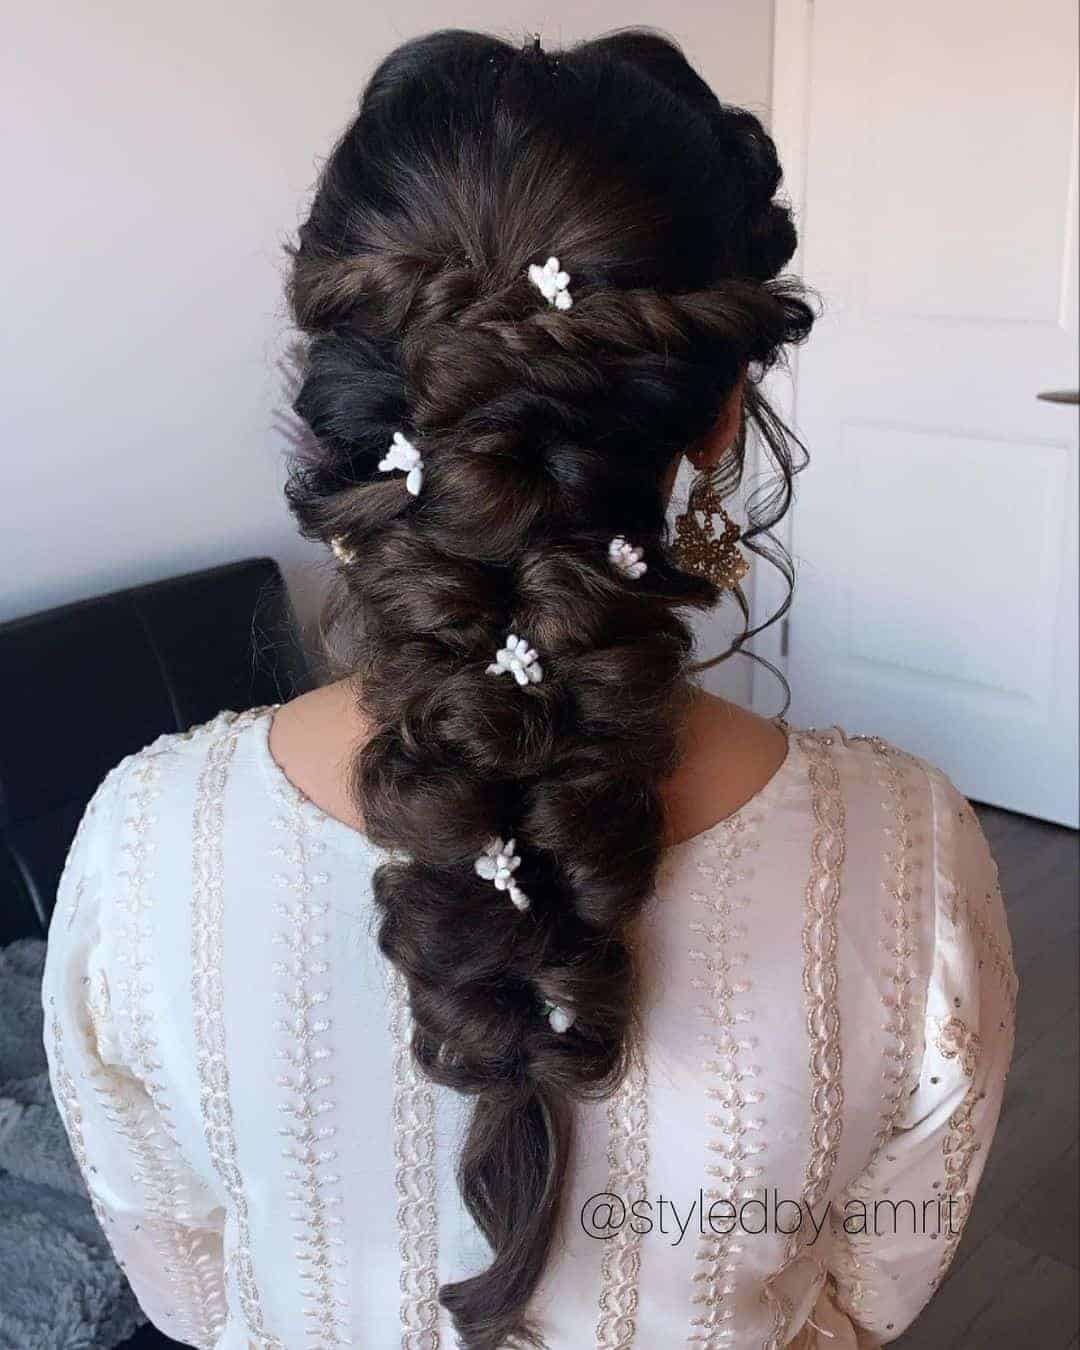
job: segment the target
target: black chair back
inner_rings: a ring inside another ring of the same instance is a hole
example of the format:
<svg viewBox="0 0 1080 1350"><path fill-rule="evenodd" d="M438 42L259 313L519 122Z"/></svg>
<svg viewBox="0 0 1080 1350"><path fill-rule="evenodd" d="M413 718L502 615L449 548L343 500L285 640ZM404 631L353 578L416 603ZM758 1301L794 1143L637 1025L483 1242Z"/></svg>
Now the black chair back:
<svg viewBox="0 0 1080 1350"><path fill-rule="evenodd" d="M165 732L187 730L222 711L284 701L312 687L283 578L272 559L261 558L218 567L76 603L0 625L0 944L22 936L45 935L64 861L79 820L93 792L111 767Z"/></svg>

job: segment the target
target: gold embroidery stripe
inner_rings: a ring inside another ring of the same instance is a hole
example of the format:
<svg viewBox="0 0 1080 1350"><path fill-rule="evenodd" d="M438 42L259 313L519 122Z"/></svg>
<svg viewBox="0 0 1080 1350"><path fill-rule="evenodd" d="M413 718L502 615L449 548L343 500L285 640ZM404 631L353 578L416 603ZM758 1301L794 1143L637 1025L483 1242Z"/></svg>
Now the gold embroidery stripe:
<svg viewBox="0 0 1080 1350"><path fill-rule="evenodd" d="M324 846L314 835L302 798L290 789L277 794L284 815L275 822L286 833L287 843L272 850L291 870L274 878L289 898L273 906L284 926L275 933L274 942L285 950L285 959L273 965L280 984L275 997L283 1012L274 1025L283 1042L276 1055L286 1068L275 1081L283 1096L278 1105L287 1122L280 1132L287 1142L281 1150L290 1187L286 1197L300 1208L290 1216L298 1226L294 1235L296 1267L310 1335L324 1348L349 1344L348 1300L339 1292L348 1286L341 1272L347 1263L340 1253L345 1241L334 1230L342 1228L340 1177L333 1169L339 1155L332 1145L338 1126L326 1119L336 1103L326 1094L333 1084L331 1022L321 1011L329 996L322 982L330 967L320 954L328 938L320 923L329 908L315 894L330 879L311 865Z"/></svg>
<svg viewBox="0 0 1080 1350"><path fill-rule="evenodd" d="M200 1350L213 1350L226 1325L227 1309L224 1287L215 1274L219 1263L206 1258L206 1235L197 1234L179 1220L182 1208L182 1195L175 1168L170 1165L168 1141L159 1130L141 1120L135 1104L106 1081L94 1084L104 1115L116 1131L125 1138L133 1160L133 1176L143 1190L146 1209L145 1224L171 1286L180 1298L180 1308L189 1320L185 1335Z"/></svg>
<svg viewBox="0 0 1080 1350"><path fill-rule="evenodd" d="M83 1126L83 1113L75 1083L67 1067L63 1044L62 1027L55 1009L55 999L50 997L51 1018L50 1025L55 1072L54 1077L61 1113L72 1151L87 1188L93 1211L104 1231L109 1219L96 1192L86 1149Z"/></svg>
<svg viewBox="0 0 1080 1350"><path fill-rule="evenodd" d="M102 1100L105 1116L124 1137L134 1158L134 1179L144 1191L146 1207L145 1225L171 1287L182 1303L174 1312L186 1339L200 1350L212 1350L225 1323L223 1291L206 1288L199 1280L199 1255L192 1251L192 1235L180 1224L164 1216L176 1213L177 1196L167 1183L168 1171L156 1152L157 1137L154 1131L141 1128L131 1119L134 1108L103 1082L96 1082L95 1091ZM50 998L51 1016L50 1025L58 1100L72 1151L84 1179L95 1216L111 1245L112 1218L97 1195L94 1178L97 1168L90 1163L85 1142L83 1109L74 1080L66 1065L61 1024L55 1010L55 1000ZM118 1262L123 1265L122 1252L117 1253Z"/></svg>
<svg viewBox="0 0 1080 1350"><path fill-rule="evenodd" d="M57 890L58 898L64 895L66 890L71 890L66 909L66 927L69 932L74 925L82 899L88 885L88 878L83 870L74 885L69 885L69 877L75 867L85 869L86 838L90 823L98 813L100 803L107 792L112 791L117 770L113 770L95 793L79 821L75 835L65 860Z"/></svg>
<svg viewBox="0 0 1080 1350"><path fill-rule="evenodd" d="M894 1068L885 1068L882 1112L876 1139L876 1153L880 1153L891 1136L904 1099L912 1058L912 1010L910 996L914 950L912 942L912 914L914 897L912 886L913 860L912 813L907 804L909 790L902 767L886 742L874 739L873 748L882 765L890 803L893 824L891 830L894 846L886 857L893 875L883 883L894 903L888 922L892 931L884 944L893 961L888 975L890 987L883 1000L887 1015L887 1024L895 1041Z"/></svg>
<svg viewBox="0 0 1080 1350"><path fill-rule="evenodd" d="M224 797L240 727L238 718L218 732L210 742L197 784L193 823L192 966L193 1019L203 1128L211 1161L229 1196L236 1227L236 1248L231 1260L248 1330L262 1350L286 1350L281 1341L266 1331L259 1289L254 1270L249 1212L238 1160L230 1088L224 1013L223 960L223 868Z"/></svg>
<svg viewBox="0 0 1080 1350"><path fill-rule="evenodd" d="M944 1170L943 1195L954 1202L946 1212L948 1240L944 1244L933 1287L942 1281L955 1255L972 1206L970 1174L974 1159L983 1146L976 1135L973 1117L979 1102L986 1096L986 1073L979 1077L980 1058L987 1043L957 1015L950 1015L939 1026L936 1044L943 1057L958 1059L964 1075L972 1080L959 1107L950 1115L942 1146ZM986 1034L994 1037L999 1029L1009 1041L1011 1053L1018 983L1011 955L1011 945L994 863L995 879L980 898L967 891L958 897L954 882L951 886L951 919L955 925L967 921L980 967L987 961L1001 987L1004 1002L1003 1015L996 1030L986 1018ZM967 802L958 811L964 829L979 830L978 821Z"/></svg>
<svg viewBox="0 0 1080 1350"><path fill-rule="evenodd" d="M841 1076L840 1022L837 992L837 919L845 845L845 812L838 771L831 753L832 736L808 730L798 735L800 744L808 756L808 771L814 826L811 844L810 874L806 888L803 939L804 960L803 979L809 1040L809 1067L811 1083L810 1147L805 1176L804 1204L814 1206L826 1196L835 1167L842 1128L843 1090Z"/></svg>
<svg viewBox="0 0 1080 1350"><path fill-rule="evenodd" d="M438 1254L435 1159L435 1100L433 1088L416 1067L411 1051L407 989L403 977L394 969L391 978L391 1029L394 1046L394 1091L393 1110L396 1210L400 1260L400 1313L402 1350L438 1350L440 1339L438 1328Z"/></svg>
<svg viewBox="0 0 1080 1350"><path fill-rule="evenodd" d="M1004 991L1006 1011L1010 1019L1014 1016L1019 984L1009 947L1006 928L1006 942L1002 943L994 933L990 918L981 913L973 897L966 896L966 915L978 952L989 961ZM996 901L1000 905L999 893L996 889L985 897L985 907Z"/></svg>
<svg viewBox="0 0 1080 1350"><path fill-rule="evenodd" d="M905 1088L911 1068L913 1024L910 990L915 950L912 941L914 894L912 883L915 865L912 827L914 816L907 800L911 793L903 766L910 762L879 736L851 737L850 742L866 741L874 755L880 783L888 793L886 805L890 821L885 830L893 845L885 854L886 873L881 885L893 903L885 918L886 935L881 942L889 963L884 971L885 987L882 997L886 1027L894 1041L883 1066L879 1122L866 1168L850 1185L845 1197L871 1202L875 1171L889 1142L905 1098ZM873 1262L873 1240L849 1234L846 1239L852 1269L844 1272L844 1293L852 1312L866 1311L867 1288L862 1277L865 1264Z"/></svg>
<svg viewBox="0 0 1080 1350"><path fill-rule="evenodd" d="M717 1108L707 1121L715 1132L708 1145L711 1157L704 1170L715 1182L705 1193L707 1199L738 1202L746 1188L764 1170L751 1161L764 1147L750 1137L761 1129L761 1121L746 1117L747 1109L759 1105L763 1095L751 1085L757 1071L744 1060L749 1043L739 1031L750 1018L750 1012L739 1005L750 989L749 981L738 978L738 968L747 960L746 953L731 950L734 939L745 937L745 928L739 921L739 912L751 902L735 890L747 874L740 864L743 855L758 848L756 816L736 816L709 840L710 861L699 864L702 875L711 883L708 893L693 894L705 912L705 920L692 923L691 930L703 947L691 950L691 958L702 965L704 976L693 979L693 987L706 995L701 1011L707 1027L701 1038L708 1051L703 1066L707 1097ZM695 1253L693 1307L702 1309L691 1317L687 1343L703 1350L721 1350L735 1335L729 1296L734 1292L739 1247L728 1233L705 1234Z"/></svg>
<svg viewBox="0 0 1080 1350"><path fill-rule="evenodd" d="M835 742L834 734L808 729L793 734L796 742L805 755L813 825L810 847L810 865L805 897L802 942L804 956L803 981L809 1046L810 1112L809 1146L802 1203L811 1208L826 1199L835 1169L842 1128L843 1097L838 996L837 920L846 845L846 817L839 773L831 749ZM804 1257L805 1225L790 1240L783 1265L763 1282L762 1299L773 1315L771 1334L765 1342L766 1350L778 1350L785 1342L793 1308L776 1286L788 1268ZM815 1257L822 1279L825 1266Z"/></svg>
<svg viewBox="0 0 1080 1350"><path fill-rule="evenodd" d="M976 1105L982 1094L978 1085L973 1083L968 1089L960 1105L949 1118L947 1130L942 1145L945 1179L943 1194L954 1202L945 1208L945 1230L949 1235L944 1247L934 1281L935 1288L943 1278L956 1252L971 1208L972 1200L969 1185L969 1176L974 1156L981 1150L981 1144L976 1138L972 1119Z"/></svg>
<svg viewBox="0 0 1080 1350"><path fill-rule="evenodd" d="M620 1197L629 1212L633 1204L646 1198L648 1158L648 1118L647 1071L642 1047L634 1047L626 1076L607 1106L609 1134L607 1192ZM603 1245L596 1345L599 1350L628 1350L635 1338L641 1251L641 1234L634 1231L635 1224L623 1224L618 1233Z"/></svg>
<svg viewBox="0 0 1080 1350"><path fill-rule="evenodd" d="M195 1345L213 1344L223 1326L223 1291L208 1284L201 1263L192 1264L189 1235L176 1222L187 1169L160 1074L161 1058L151 1001L155 897L152 889L155 823L154 804L160 795L161 765L173 752L172 739L164 737L132 758L123 785L123 835L120 847L127 863L122 875L125 883L116 904L124 916L118 947L129 974L119 982L129 1031L128 1046L132 1067L153 1107L153 1125L128 1138L137 1158L141 1159L146 1218L175 1297L180 1332ZM103 977L98 993L102 1018L110 1012L109 986ZM125 1117L110 1116L115 1126L124 1132ZM92 1023L95 1013L92 998L87 1007ZM106 1103L115 1098L104 1088Z"/></svg>

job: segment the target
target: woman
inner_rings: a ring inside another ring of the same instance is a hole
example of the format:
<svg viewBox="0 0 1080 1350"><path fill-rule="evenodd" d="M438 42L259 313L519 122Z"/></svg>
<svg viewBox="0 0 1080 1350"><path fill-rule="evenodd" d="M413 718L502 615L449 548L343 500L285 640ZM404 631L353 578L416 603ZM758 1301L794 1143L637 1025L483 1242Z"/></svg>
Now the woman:
<svg viewBox="0 0 1080 1350"><path fill-rule="evenodd" d="M996 1122L1010 1050L1015 981L995 866L969 804L939 769L880 740L760 718L693 687L686 613L736 589L745 563L718 501L740 478L745 425L757 426L782 484L742 533L751 552L787 507L793 468L786 439L758 393L761 374L809 331L812 315L794 282L776 280L796 245L772 143L752 115L721 106L671 43L629 31L553 54L461 31L411 41L384 60L325 169L292 257L289 300L308 347L296 408L314 435L289 484L301 528L334 550L341 578L332 619L347 675L286 707L226 715L184 736L166 736L110 773L86 815L61 886L44 989L53 1083L96 1209L149 1317L177 1340L200 1347L467 1347L872 1346L899 1336L933 1292L953 1256ZM671 544L664 511L682 455L705 474Z"/></svg>

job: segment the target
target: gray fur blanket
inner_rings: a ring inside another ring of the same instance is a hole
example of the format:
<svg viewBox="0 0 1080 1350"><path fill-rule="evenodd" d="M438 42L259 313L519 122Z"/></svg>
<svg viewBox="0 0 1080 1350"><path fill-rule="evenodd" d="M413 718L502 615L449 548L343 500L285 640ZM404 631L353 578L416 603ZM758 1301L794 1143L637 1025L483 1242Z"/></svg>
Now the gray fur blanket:
<svg viewBox="0 0 1080 1350"><path fill-rule="evenodd" d="M21 939L0 950L0 1333L0 1350L111 1350L146 1321L114 1259L93 1214L50 1090L42 1036L41 981L46 944L38 939Z"/></svg>

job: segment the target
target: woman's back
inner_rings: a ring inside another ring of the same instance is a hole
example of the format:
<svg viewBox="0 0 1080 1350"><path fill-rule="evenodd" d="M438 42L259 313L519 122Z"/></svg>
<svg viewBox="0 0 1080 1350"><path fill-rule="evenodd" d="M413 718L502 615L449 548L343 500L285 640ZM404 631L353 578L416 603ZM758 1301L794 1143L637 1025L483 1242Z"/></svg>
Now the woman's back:
<svg viewBox="0 0 1080 1350"><path fill-rule="evenodd" d="M528 1313L552 1350L635 1346L856 1345L897 1336L927 1300L950 1259L993 1132L1011 1043L1015 983L995 867L970 806L939 770L874 738L850 737L836 728L788 732L788 755L763 788L726 819L664 850L654 890L635 932L641 1003L629 1071L611 1099L576 1105L558 1234ZM470 1102L420 1075L409 1049L410 1020L402 980L378 952L371 876L386 854L294 788L270 752L271 710L224 716L186 736L167 736L116 768L99 792L71 852L50 939L45 995L52 1077L98 1212L148 1314L171 1335L195 1345L430 1347L455 1343L437 1288L483 1270L491 1254L462 1201L453 1174Z"/></svg>
<svg viewBox="0 0 1080 1350"><path fill-rule="evenodd" d="M325 630L338 672L363 706L364 735L343 717L306 747L343 802L338 818L299 794L270 751L268 712L226 717L188 737L166 738L113 774L78 840L53 929L47 982L55 1088L105 1226L153 1320L198 1345L421 1347L763 1345L896 1334L927 1297L956 1243L938 1230L938 1196L962 1217L998 1107L1010 1037L1013 978L993 865L969 808L939 773L878 743L800 732L743 801L737 718L700 753L692 614L732 596L745 620L724 660L785 611L759 616L741 584L751 556L793 574L775 535L807 458L763 396L763 376L809 335L815 314L798 279L782 274L797 246L774 146L754 115L722 104L674 44L651 32L624 30L556 52L451 30L406 42L381 61L329 157L289 258L288 305L302 338L294 409L303 423L286 493L302 530L337 560ZM858 1215L824 1220L823 1205L875 1197L900 1208L896 1234L860 1237ZM723 505L739 486L751 436L762 468L736 522ZM699 471L673 529L667 511L683 458Z"/></svg>

